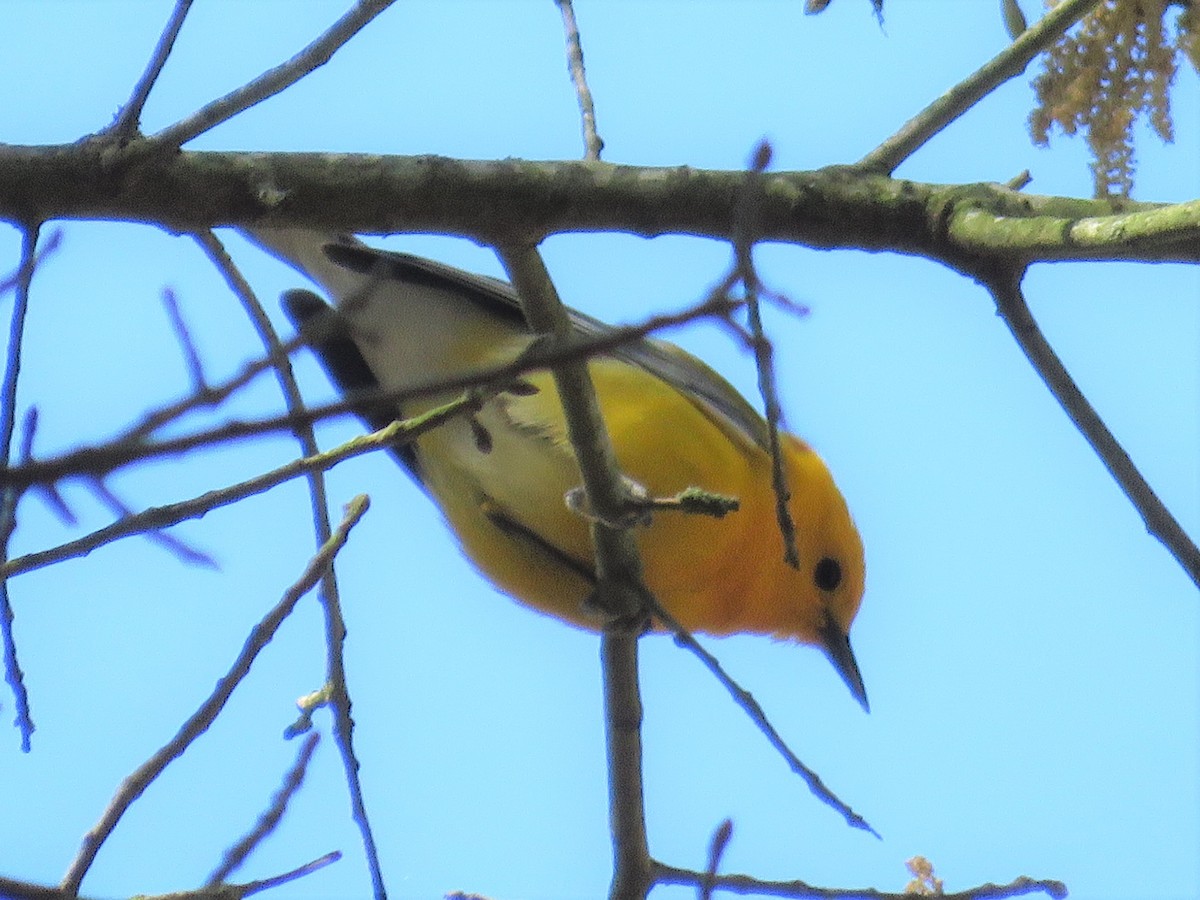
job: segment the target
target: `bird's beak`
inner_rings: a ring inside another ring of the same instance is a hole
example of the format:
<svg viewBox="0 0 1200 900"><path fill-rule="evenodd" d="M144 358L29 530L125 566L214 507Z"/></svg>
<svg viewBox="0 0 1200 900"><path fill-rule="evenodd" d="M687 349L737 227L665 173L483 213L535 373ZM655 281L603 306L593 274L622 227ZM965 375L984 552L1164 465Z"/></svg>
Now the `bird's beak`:
<svg viewBox="0 0 1200 900"><path fill-rule="evenodd" d="M864 683L850 644L848 636L831 618L819 633L822 648L852 693L866 712L870 711Z"/></svg>

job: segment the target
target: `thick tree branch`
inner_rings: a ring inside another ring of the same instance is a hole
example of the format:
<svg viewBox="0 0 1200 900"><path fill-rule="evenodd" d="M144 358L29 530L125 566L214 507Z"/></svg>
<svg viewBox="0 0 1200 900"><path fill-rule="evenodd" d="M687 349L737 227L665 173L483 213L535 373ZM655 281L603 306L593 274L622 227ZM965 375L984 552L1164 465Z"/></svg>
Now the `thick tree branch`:
<svg viewBox="0 0 1200 900"><path fill-rule="evenodd" d="M951 219L948 235L956 245L999 257L1065 259L1072 251L1083 259L1093 250L1103 253L1118 247L1122 248L1122 258L1154 260L1171 258L1195 260L1200 240L1200 199L1166 206L1078 218L1066 218L1049 215L1021 217L992 213L981 207L965 208Z"/></svg>
<svg viewBox="0 0 1200 900"><path fill-rule="evenodd" d="M129 155L84 144L35 147L0 145L0 220L101 219L148 222L183 231L264 220L359 233L424 232L455 234L493 244L535 242L553 233L606 231L649 236L671 233L730 239L745 180L745 172L623 166L599 162L469 161L430 156L185 152L166 158L134 152ZM1200 206L1027 196L996 184L942 185L896 180L842 166L807 172L764 173L758 219L758 240L793 242L824 249L851 248L919 255L966 271L982 252L1002 252L984 243L973 226L972 212L1017 221L1038 220L1034 235L1014 234L1001 250L1008 261L1093 260L1200 261ZM1124 234L1125 215L1156 210L1171 218L1168 235L1152 230L1131 240ZM1088 218L1087 241L1074 241L1076 224Z"/></svg>

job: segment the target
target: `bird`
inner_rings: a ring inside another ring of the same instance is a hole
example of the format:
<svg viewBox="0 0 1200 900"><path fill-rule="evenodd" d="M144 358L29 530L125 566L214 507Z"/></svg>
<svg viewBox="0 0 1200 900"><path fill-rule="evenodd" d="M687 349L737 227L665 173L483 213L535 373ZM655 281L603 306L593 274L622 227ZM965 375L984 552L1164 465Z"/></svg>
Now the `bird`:
<svg viewBox="0 0 1200 900"><path fill-rule="evenodd" d="M647 497L672 497L691 487L737 499L738 508L722 518L659 510L634 529L646 586L665 610L687 630L721 636L748 632L817 647L826 655L856 700L869 712L866 689L848 637L865 589L864 549L850 511L827 466L808 444L788 432L778 434L800 566L784 560L766 421L735 388L702 361L667 341L643 338L589 358L588 368L622 475ZM285 292L283 308L334 383L372 429L425 412L462 395L461 387L391 403L373 402L371 396L465 376L517 361L539 341L526 324L515 289L506 282L410 254L373 248L355 237L301 227L256 225L244 229L249 239L311 280L333 301L333 307L307 289ZM527 371L484 397L472 415L453 418L392 452L440 510L468 560L504 594L572 625L598 631L604 624L592 602L596 579L589 524L574 502L581 480L553 376L545 369ZM584 338L608 335L613 327L571 309L572 334Z"/></svg>

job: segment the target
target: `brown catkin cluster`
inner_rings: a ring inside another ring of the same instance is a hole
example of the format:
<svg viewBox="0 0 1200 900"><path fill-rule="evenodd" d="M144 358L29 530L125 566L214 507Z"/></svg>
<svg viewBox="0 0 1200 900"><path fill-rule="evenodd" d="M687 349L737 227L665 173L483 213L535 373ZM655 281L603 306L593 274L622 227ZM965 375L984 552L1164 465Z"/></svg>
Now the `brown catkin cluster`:
<svg viewBox="0 0 1200 900"><path fill-rule="evenodd" d="M1082 128L1093 154L1092 168L1096 197L1129 196L1133 186L1134 158L1131 127L1140 115L1147 115L1156 133L1167 143L1174 138L1168 92L1176 73L1176 54L1183 53L1200 72L1200 3L1195 0L1104 0L1075 31L1063 36L1044 57L1044 71L1034 82L1038 105L1030 117L1030 132L1036 144L1047 145L1051 127L1056 124L1069 136ZM1166 21L1174 14L1173 38L1168 40ZM1048 6L1055 6L1060 0L1046 0Z"/></svg>

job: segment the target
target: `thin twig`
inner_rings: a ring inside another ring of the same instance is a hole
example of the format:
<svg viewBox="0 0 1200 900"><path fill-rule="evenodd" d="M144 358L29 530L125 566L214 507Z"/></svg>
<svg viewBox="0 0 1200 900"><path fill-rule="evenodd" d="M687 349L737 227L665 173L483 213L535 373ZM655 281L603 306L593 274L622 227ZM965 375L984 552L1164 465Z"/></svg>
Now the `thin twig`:
<svg viewBox="0 0 1200 900"><path fill-rule="evenodd" d="M698 900L711 900L715 886L721 859L733 834L733 824L731 819L725 819L714 832L710 842L706 868L698 888Z"/></svg>
<svg viewBox="0 0 1200 900"><path fill-rule="evenodd" d="M244 897L291 882L299 878L304 877L340 860L343 855L338 851L333 851L288 872L265 879L247 883L240 886Z"/></svg>
<svg viewBox="0 0 1200 900"><path fill-rule="evenodd" d="M719 519L741 508L738 498L709 491L703 488L694 486L685 489L670 497L651 497L644 500L635 499L632 503L633 509L643 509L648 513L660 511L677 511L692 515L703 515Z"/></svg>
<svg viewBox="0 0 1200 900"><path fill-rule="evenodd" d="M246 364L237 374L220 384L208 387L200 392L191 394L144 415L142 419L117 438L113 443L126 443L135 445L143 442L159 429L193 411L202 408L215 408L266 371L276 367L276 360L271 354ZM298 336L282 344L281 352L290 353L302 346L302 341Z"/></svg>
<svg viewBox="0 0 1200 900"><path fill-rule="evenodd" d="M0 392L0 465L7 466L10 460L16 417L17 392L21 362L25 320L28 309L31 284L36 265L40 224L30 224L24 229L21 260L18 272L17 294L12 313L4 379ZM35 727L31 717L28 694L19 662L13 628L14 616L6 580L0 580L0 639L3 643L5 678L13 694L16 715L14 721L21 734L22 752L30 752L31 737ZM16 527L16 508L21 493L19 488L10 485L0 493L0 562L7 560L11 537Z"/></svg>
<svg viewBox="0 0 1200 900"><path fill-rule="evenodd" d="M122 141L129 141L139 132L141 115L146 101L168 58L192 4L193 0L177 0L171 16L164 30L145 70L135 87L128 102L122 107L116 119L108 131Z"/></svg>
<svg viewBox="0 0 1200 900"><path fill-rule="evenodd" d="M857 166L868 171L890 174L904 161L948 125L977 104L982 98L1005 82L1022 74L1030 62L1098 4L1101 0L1066 0L1047 12L1043 18L981 68L937 99L905 124L893 135L858 162Z"/></svg>
<svg viewBox="0 0 1200 900"><path fill-rule="evenodd" d="M1022 271L1003 271L980 278L990 292L1005 323L1033 367L1098 456L1141 516L1148 531L1164 545L1196 585L1200 588L1200 550L1158 497L1077 385L1041 331L1028 307L1021 288Z"/></svg>
<svg viewBox="0 0 1200 900"><path fill-rule="evenodd" d="M330 450L296 460L247 480L182 501L146 509L129 515L89 534L56 547L18 557L0 565L0 578L8 578L64 560L83 556L100 547L122 538L172 526L189 519L199 518L211 511L266 491L287 481L331 468L341 462L364 454L399 446L454 417L478 410L480 394L471 394L452 401L411 419L397 421L375 432L358 436Z"/></svg>
<svg viewBox="0 0 1200 900"><path fill-rule="evenodd" d="M268 71L247 84L201 108L186 118L169 126L151 138L155 144L173 148L177 148L214 127L286 88L325 63L360 30L389 6L395 0L358 0L350 10L323 34L287 62Z"/></svg>
<svg viewBox="0 0 1200 900"><path fill-rule="evenodd" d="M693 653L728 691L736 704L741 707L796 774L801 778L816 797L839 813L851 827L864 830L878 838L879 834L868 822L828 788L816 772L806 766L790 748L767 717L765 712L755 698L729 675L717 659L667 611L650 595L647 601L651 606L654 618L673 634L676 643Z"/></svg>
<svg viewBox="0 0 1200 900"><path fill-rule="evenodd" d="M35 255L34 264L35 269L43 264L45 260L61 247L63 236L63 228L55 228L46 239L40 241L40 245ZM24 264L19 262L16 270L11 274L0 278L0 295L16 289L21 282L22 276L25 269Z"/></svg>
<svg viewBox="0 0 1200 900"><path fill-rule="evenodd" d="M753 248L760 231L759 224L762 190L762 174L769 164L772 153L771 145L765 139L755 148L738 204L732 229L736 271L744 291L752 348L755 358L760 394L763 398L769 450L772 464L772 482L776 505L776 517L782 539L784 561L794 569L800 568L795 525L789 506L791 495L786 476L780 437L782 410L778 397L773 362L773 349L765 334L760 309L760 282L753 261Z"/></svg>
<svg viewBox="0 0 1200 900"><path fill-rule="evenodd" d="M33 460L19 466L0 469L0 486L26 487L80 474L99 476L141 460L180 454L194 449L231 440L293 430L297 421L311 423L354 412L362 400L342 401L307 407L304 411L256 420L228 422L204 431L153 442L144 440L149 434L191 410L221 401L273 366L270 358L254 361L227 382L209 389L201 396L192 395L146 415L140 422L106 444L80 448L46 460ZM432 379L424 384L398 390L382 392L368 399L373 403L391 404L479 385L510 383L522 374L609 351L638 340L655 331L709 316L723 320L740 304L715 290L701 303L678 313L655 316L638 325L615 328L597 337L569 341L559 346L539 346L536 351L508 363L447 379ZM281 345L289 352L301 344L297 337Z"/></svg>
<svg viewBox="0 0 1200 900"><path fill-rule="evenodd" d="M341 859L341 852L333 851L285 873L242 884L225 884L210 888L204 888L161 895L140 895L146 900L238 900L309 875ZM6 900L87 900L76 893L65 889L20 881L0 876L0 896Z"/></svg>
<svg viewBox="0 0 1200 900"><path fill-rule="evenodd" d="M54 484L35 485L36 492L66 527L74 527L78 525L78 519ZM39 419L38 407L31 405L26 411L24 422L22 442L18 460L21 465L31 460ZM0 565L0 578L4 578L4 567Z"/></svg>
<svg viewBox="0 0 1200 900"><path fill-rule="evenodd" d="M326 651L326 685L333 714L333 732L343 766L349 792L352 818L359 830L372 882L374 900L386 900L387 895L376 843L367 813L364 794L359 776L360 765L353 748L353 720L351 714L351 701L347 684L343 659L346 629L336 595L321 591L320 598L325 617Z"/></svg>
<svg viewBox="0 0 1200 900"><path fill-rule="evenodd" d="M1027 168L1003 183L1006 188L1013 191L1021 191L1031 183L1033 179L1031 172Z"/></svg>
<svg viewBox="0 0 1200 900"><path fill-rule="evenodd" d="M266 352L265 362L274 369L288 412L297 413L304 409L304 402L294 377L290 361L290 352L302 344L300 337L288 342L281 341L263 307L249 284L233 262L222 243L210 229L192 234L194 238L220 273L233 293L238 299L260 338ZM310 425L296 428L297 438L305 455L312 455L318 452L318 447ZM320 509L327 508L323 501Z"/></svg>
<svg viewBox="0 0 1200 900"><path fill-rule="evenodd" d="M182 540L158 528L151 527L139 532L142 536L164 548L184 563L203 566L213 569L219 568L215 559L208 554L190 546ZM118 517L118 521L127 521L135 515L130 507L123 501L100 479L94 479L91 483L92 492Z"/></svg>
<svg viewBox="0 0 1200 900"><path fill-rule="evenodd" d="M800 880L772 881L734 874L713 876L714 888L732 893L795 898L806 900L913 900L914 894L882 891L872 888L821 888ZM939 894L937 900L999 900L1040 892L1055 898L1067 897L1067 886L1057 880L1037 880L1026 877L1021 877L1006 885L988 883L959 892ZM654 874L656 883L670 885L701 886L708 874L655 862Z"/></svg>
<svg viewBox="0 0 1200 900"><path fill-rule="evenodd" d="M162 293L163 301L170 323L182 350L194 393L200 394L207 390L207 382L198 350L180 310L178 298L174 290L168 287Z"/></svg>
<svg viewBox="0 0 1200 900"><path fill-rule="evenodd" d="M593 98L587 81L580 34L573 10L572 0L555 0L560 9L566 41L568 67L577 98L581 116L581 125L585 148L584 160L600 160L604 144L598 133Z"/></svg>
<svg viewBox="0 0 1200 900"><path fill-rule="evenodd" d="M325 570L345 544L351 530L366 512L369 502L365 496L358 496L347 505L345 517L330 540L311 559L299 579L285 591L281 599L252 630L238 656L207 699L181 727L173 738L123 781L98 822L84 837L79 851L61 882L62 891L76 892L100 849L131 804L139 797L173 760L179 757L214 721L235 689L248 674L253 663L303 596L317 584Z"/></svg>
<svg viewBox="0 0 1200 900"><path fill-rule="evenodd" d="M358 827L376 898L382 898L385 893L382 870L377 847L366 809L358 773L359 766L353 749L349 691L346 684L343 657L345 628L335 570L331 565L322 578L319 596L324 615L327 658L327 691L333 711L335 740L344 769L351 801L352 817ZM214 234L210 230L196 235L197 240L224 277L256 328L274 367L288 411L294 422L292 429L306 457L311 460L320 456L311 420L304 420L305 405L295 379L288 350L279 338L253 291ZM309 482L312 521L318 545L328 539L330 524L324 466L303 466ZM406 426L395 426L388 431L398 433ZM442 410L434 410L434 422Z"/></svg>
<svg viewBox="0 0 1200 900"><path fill-rule="evenodd" d="M226 882L228 876L242 865L257 846L275 830L285 814L288 803L302 785L308 766L315 751L320 737L319 732L313 732L305 738L293 765L286 774L280 787L272 798L269 806L259 818L254 828L227 851L221 863L208 878L207 886L213 886Z"/></svg>

